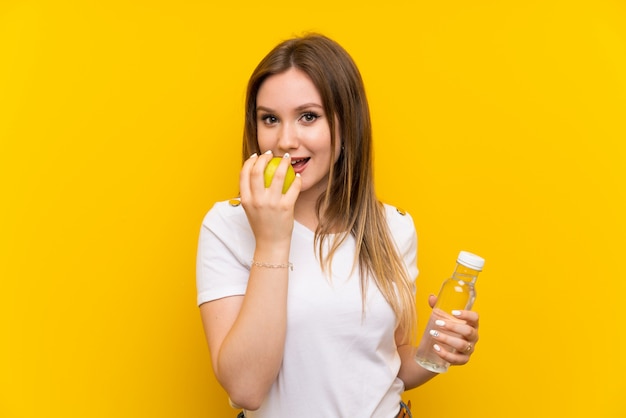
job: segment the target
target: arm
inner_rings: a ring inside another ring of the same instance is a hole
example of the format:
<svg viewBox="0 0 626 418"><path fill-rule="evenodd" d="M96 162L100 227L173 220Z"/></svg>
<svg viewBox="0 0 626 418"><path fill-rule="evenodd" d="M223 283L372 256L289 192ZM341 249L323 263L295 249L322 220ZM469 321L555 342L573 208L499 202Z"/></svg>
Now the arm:
<svg viewBox="0 0 626 418"><path fill-rule="evenodd" d="M416 362L414 358L418 348L410 344L404 344L397 347L401 360L401 367L398 376L404 383L406 390L412 389L416 387L420 386L435 377L438 373L431 372L423 368Z"/></svg>
<svg viewBox="0 0 626 418"><path fill-rule="evenodd" d="M235 404L250 410L257 410L276 377L282 360L285 335L286 313L287 271L264 271L252 268L248 288L245 296L236 296L220 299L203 304L200 308L205 334L208 342L214 373Z"/></svg>
<svg viewBox="0 0 626 418"><path fill-rule="evenodd" d="M289 270L285 268L266 268L252 265L245 296L232 296L204 303L200 309L215 375L234 403L251 410L258 409L277 376L282 361L286 328L287 291ZM240 179L241 200L255 237L254 259L261 262L279 264L288 262L293 224L293 209L300 187L300 179L296 179L287 193L282 196L281 189L282 181L275 181L270 188L265 188L263 182L263 170L271 155L252 157L244 163ZM277 179L285 174L288 162L282 162L275 175Z"/></svg>

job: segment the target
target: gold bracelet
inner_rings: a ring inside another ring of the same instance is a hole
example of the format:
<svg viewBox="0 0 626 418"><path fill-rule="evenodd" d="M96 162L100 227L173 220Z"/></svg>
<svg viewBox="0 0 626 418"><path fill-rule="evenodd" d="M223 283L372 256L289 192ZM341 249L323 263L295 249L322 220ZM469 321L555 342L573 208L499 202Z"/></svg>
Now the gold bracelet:
<svg viewBox="0 0 626 418"><path fill-rule="evenodd" d="M292 270L293 272L293 264L290 262L283 264L275 264L260 262L258 262L253 259L251 262L251 265L264 268L270 268L274 269L283 268L288 268Z"/></svg>

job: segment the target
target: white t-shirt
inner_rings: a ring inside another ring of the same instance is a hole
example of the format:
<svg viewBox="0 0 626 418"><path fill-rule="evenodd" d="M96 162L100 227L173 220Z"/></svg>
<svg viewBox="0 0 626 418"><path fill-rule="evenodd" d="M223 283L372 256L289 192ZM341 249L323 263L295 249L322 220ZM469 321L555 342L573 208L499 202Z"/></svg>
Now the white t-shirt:
<svg viewBox="0 0 626 418"><path fill-rule="evenodd" d="M351 235L335 253L332 266L332 279L323 274L316 253L313 232L295 221L290 253L293 270L289 272L287 329L283 362L277 378L260 409L246 412L247 418L270 418L289 417L310 418L367 417L391 418L396 416L404 387L403 383L397 376L400 366L400 360L394 338L395 318L393 311L373 282L368 286L365 310L363 311L358 267L352 271L355 245ZM200 236L197 261L197 305L224 297L245 294L255 245L255 240L242 206L232 206L227 202L217 202L203 220ZM411 215L401 213L389 205L385 205L387 222L411 278L415 279L418 272L416 262L417 239Z"/></svg>

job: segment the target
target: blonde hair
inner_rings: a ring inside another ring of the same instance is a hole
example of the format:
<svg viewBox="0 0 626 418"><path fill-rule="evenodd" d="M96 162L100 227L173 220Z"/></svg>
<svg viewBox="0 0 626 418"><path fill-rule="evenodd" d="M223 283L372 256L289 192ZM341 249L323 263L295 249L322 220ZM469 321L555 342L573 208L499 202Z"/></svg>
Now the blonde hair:
<svg viewBox="0 0 626 418"><path fill-rule="evenodd" d="M336 42L320 34L311 34L281 42L257 66L248 82L242 157L244 161L253 153L260 152L257 139L256 104L257 93L266 78L295 67L308 75L320 93L331 132L331 161L335 159L336 127L339 132L342 147L336 162L331 168L326 192L321 195L317 203L319 224L315 233L315 240L320 261L325 271L330 272L333 256L349 234L353 235L356 245L355 263L359 264L362 296L364 303L368 284L367 275L371 275L384 297L393 309L405 338L411 338L415 322L415 311L412 282L388 228L382 203L377 200L374 189L372 159L372 136L369 108L361 75L349 54ZM345 231L334 235L334 231Z"/></svg>

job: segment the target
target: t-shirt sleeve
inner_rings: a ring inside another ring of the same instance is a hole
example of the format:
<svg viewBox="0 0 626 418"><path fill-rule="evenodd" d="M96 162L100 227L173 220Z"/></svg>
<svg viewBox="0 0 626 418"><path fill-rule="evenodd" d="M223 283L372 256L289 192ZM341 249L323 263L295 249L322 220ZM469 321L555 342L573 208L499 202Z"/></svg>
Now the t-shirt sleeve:
<svg viewBox="0 0 626 418"><path fill-rule="evenodd" d="M197 304L200 305L206 302L226 297L245 294L249 275L250 262L254 244L254 238L241 207L231 207L227 204L217 203L207 214L202 223L199 237L196 266Z"/></svg>
<svg viewBox="0 0 626 418"><path fill-rule="evenodd" d="M413 283L413 290L415 293L415 282L419 272L417 265L417 235L413 220L410 214L400 209L396 209L395 207L387 206L387 217L391 232L403 261L407 269L408 274Z"/></svg>
<svg viewBox="0 0 626 418"><path fill-rule="evenodd" d="M406 216L408 221L407 229L409 231L404 247L401 249L404 262L407 267L408 274L413 284L413 291L415 294L416 288L415 283L419 272L417 265L417 235L411 216L407 212Z"/></svg>

